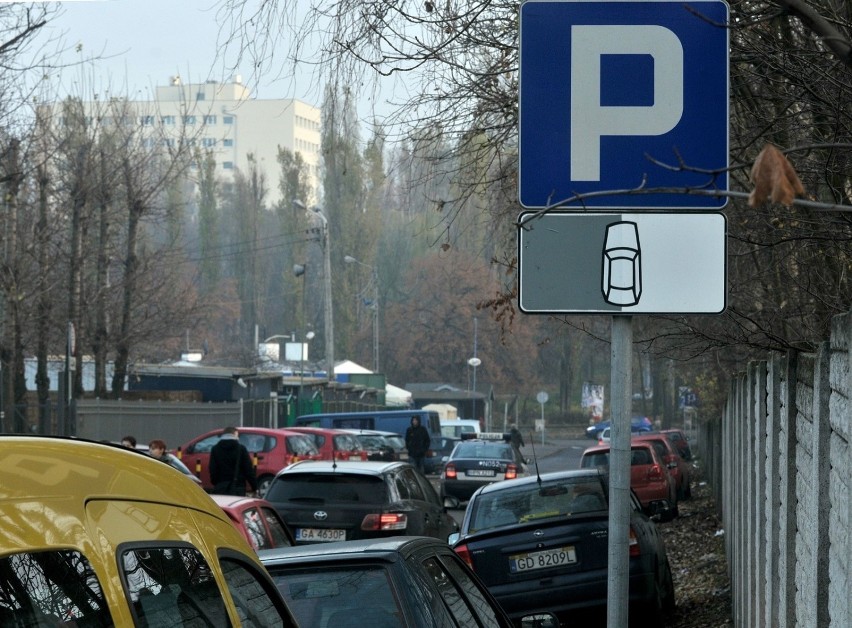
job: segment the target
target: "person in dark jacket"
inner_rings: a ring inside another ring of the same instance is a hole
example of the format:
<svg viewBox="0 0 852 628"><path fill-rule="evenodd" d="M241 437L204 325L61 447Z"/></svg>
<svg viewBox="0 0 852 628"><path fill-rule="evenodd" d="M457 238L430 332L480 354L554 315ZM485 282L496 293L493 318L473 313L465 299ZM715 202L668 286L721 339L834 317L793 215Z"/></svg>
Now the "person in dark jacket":
<svg viewBox="0 0 852 628"><path fill-rule="evenodd" d="M429 434L425 427L420 424L419 417L415 416L411 419L410 426L406 429L405 438L406 447L410 460L413 465L421 474L425 474L424 465L424 459L431 443Z"/></svg>
<svg viewBox="0 0 852 628"><path fill-rule="evenodd" d="M217 494L225 494L241 496L246 495L246 483L248 483L253 494L257 492L257 481L255 471L247 448L239 442L239 434L237 428L228 426L224 429L219 441L211 450L210 461L210 477L213 488L211 492Z"/></svg>

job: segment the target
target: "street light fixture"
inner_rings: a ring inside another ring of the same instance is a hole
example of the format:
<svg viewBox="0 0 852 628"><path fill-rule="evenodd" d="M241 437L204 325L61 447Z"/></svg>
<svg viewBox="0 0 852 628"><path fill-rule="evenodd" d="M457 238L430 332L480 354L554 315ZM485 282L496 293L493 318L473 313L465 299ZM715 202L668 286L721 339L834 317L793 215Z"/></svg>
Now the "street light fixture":
<svg viewBox="0 0 852 628"><path fill-rule="evenodd" d="M373 328L373 352L374 372L379 373L379 291L377 270L374 266L364 263L352 256L346 255L343 260L348 264L357 264L368 268L371 272L371 279L373 286L374 293L373 304L374 313Z"/></svg>
<svg viewBox="0 0 852 628"><path fill-rule="evenodd" d="M321 208L315 206L310 209L310 214L317 216L321 220L323 225L321 243L323 249L324 281L324 298L325 304L324 313L325 350L329 385L334 381L334 341L331 263L329 229L328 221ZM290 202L297 209L308 212L307 207L300 199L294 199Z"/></svg>

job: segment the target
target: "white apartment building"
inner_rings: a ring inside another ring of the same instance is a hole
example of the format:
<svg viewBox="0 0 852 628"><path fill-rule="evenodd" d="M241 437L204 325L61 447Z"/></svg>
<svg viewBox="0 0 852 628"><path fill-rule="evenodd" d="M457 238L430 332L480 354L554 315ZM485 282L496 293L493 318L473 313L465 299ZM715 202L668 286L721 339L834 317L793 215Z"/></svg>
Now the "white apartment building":
<svg viewBox="0 0 852 628"><path fill-rule="evenodd" d="M150 127L149 145L183 140L206 151L211 151L215 159L217 173L224 186L232 183L236 168L247 173L249 153L253 155L260 170L265 174L268 191L266 201L270 206L278 202L281 195L279 187L280 169L277 158L279 146L301 154L307 166L312 196L308 201L316 202L319 183L321 110L297 99L252 99L249 90L237 75L228 84L215 81L184 84L179 77L171 77L169 86L157 86L155 101L129 101L126 117L137 117L132 122L140 124L143 128ZM83 105L87 112L104 109L104 102L90 102Z"/></svg>

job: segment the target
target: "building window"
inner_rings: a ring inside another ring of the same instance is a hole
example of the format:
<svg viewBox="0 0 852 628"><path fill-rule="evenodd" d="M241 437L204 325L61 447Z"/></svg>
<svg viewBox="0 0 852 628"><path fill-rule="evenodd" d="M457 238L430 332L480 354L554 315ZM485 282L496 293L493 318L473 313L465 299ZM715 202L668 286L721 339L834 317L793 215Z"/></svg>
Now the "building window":
<svg viewBox="0 0 852 628"><path fill-rule="evenodd" d="M211 125L216 124L216 120L217 116L215 115L205 115L203 119L204 124L209 125Z"/></svg>
<svg viewBox="0 0 852 628"><path fill-rule="evenodd" d="M226 147L233 147L234 145L234 140L232 139L224 139L223 142L223 146Z"/></svg>
<svg viewBox="0 0 852 628"><path fill-rule="evenodd" d="M233 124L234 122L234 117L232 116L223 116L223 123L229 125Z"/></svg>
<svg viewBox="0 0 852 628"><path fill-rule="evenodd" d="M216 139L214 138L203 138L202 141L202 146L207 147L215 147L216 145Z"/></svg>
<svg viewBox="0 0 852 628"><path fill-rule="evenodd" d="M203 101L205 100L205 96L204 92L197 92L196 96L196 100L199 101Z"/></svg>
<svg viewBox="0 0 852 628"><path fill-rule="evenodd" d="M149 126L153 125L154 121L154 117L150 115L140 116L140 123L144 126Z"/></svg>
<svg viewBox="0 0 852 628"><path fill-rule="evenodd" d="M194 125L196 122L196 116L192 115L186 115L188 116L184 116L183 120L184 124L189 125Z"/></svg>
<svg viewBox="0 0 852 628"><path fill-rule="evenodd" d="M222 165L223 165L223 169L231 170L234 169L234 165L232 161L224 161Z"/></svg>
<svg viewBox="0 0 852 628"><path fill-rule="evenodd" d="M174 147L175 143L175 140L171 138L166 138L162 140L162 144L167 147Z"/></svg>
<svg viewBox="0 0 852 628"><path fill-rule="evenodd" d="M176 121L176 120L175 116L171 115L164 115L161 120L163 125L174 125Z"/></svg>

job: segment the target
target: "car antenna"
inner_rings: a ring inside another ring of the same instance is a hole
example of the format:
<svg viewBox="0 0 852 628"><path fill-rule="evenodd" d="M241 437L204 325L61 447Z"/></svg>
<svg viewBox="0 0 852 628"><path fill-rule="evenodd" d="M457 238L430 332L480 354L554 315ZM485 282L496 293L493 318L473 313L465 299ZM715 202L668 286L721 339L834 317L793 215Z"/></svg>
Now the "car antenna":
<svg viewBox="0 0 852 628"><path fill-rule="evenodd" d="M542 481L539 471L539 467L535 450L534 440L535 441L534 435L531 431L530 436L530 442L533 452L533 460L535 465L537 481L540 489L541 489Z"/></svg>

